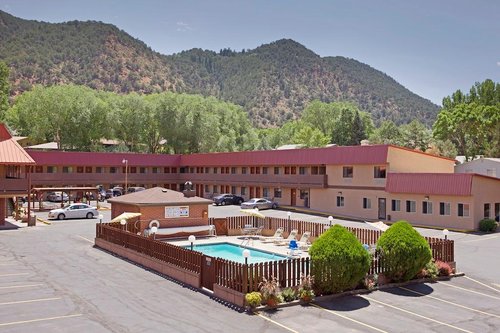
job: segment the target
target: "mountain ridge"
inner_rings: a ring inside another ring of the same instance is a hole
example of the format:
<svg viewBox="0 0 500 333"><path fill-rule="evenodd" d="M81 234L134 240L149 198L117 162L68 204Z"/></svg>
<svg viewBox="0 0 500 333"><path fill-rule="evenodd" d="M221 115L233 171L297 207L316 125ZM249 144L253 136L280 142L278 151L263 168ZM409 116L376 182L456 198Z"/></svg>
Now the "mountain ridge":
<svg viewBox="0 0 500 333"><path fill-rule="evenodd" d="M279 126L288 120L299 118L302 111L311 100L319 100L324 102L350 101L359 105L361 110L371 113L376 124L387 119L399 124L408 122L416 118L428 125L432 124L436 117L439 107L410 91L389 76L359 61L340 56L321 57L303 45L291 39L282 39L248 50L237 52L230 49L223 49L218 52L196 48L169 55L164 55L154 51L143 42L111 24L94 21L72 21L61 23L51 23L23 20L0 10L0 59L6 62L11 69L12 93L18 94L36 84L46 85L68 83L81 84L96 89L125 93L131 92L150 93L165 91L213 96L242 106L247 112L255 125L263 127Z"/></svg>

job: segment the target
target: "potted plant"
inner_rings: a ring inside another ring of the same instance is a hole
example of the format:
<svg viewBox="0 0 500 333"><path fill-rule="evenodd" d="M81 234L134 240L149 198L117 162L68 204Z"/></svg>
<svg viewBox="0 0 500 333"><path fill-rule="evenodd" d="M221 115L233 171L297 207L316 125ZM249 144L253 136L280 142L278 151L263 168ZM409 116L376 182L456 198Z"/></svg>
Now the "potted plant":
<svg viewBox="0 0 500 333"><path fill-rule="evenodd" d="M314 279L313 276L301 274L301 280L298 291L299 297L300 300L305 303L310 303L314 297L315 296L314 292L312 288L314 283Z"/></svg>
<svg viewBox="0 0 500 333"><path fill-rule="evenodd" d="M264 301L269 307L274 308L279 304L281 299L279 283L275 277L271 277L269 280L263 277L263 281L259 285L259 290L263 297Z"/></svg>
<svg viewBox="0 0 500 333"><path fill-rule="evenodd" d="M247 293L245 296L246 303L248 307L249 310L252 311L258 306L261 305L262 301L262 296L260 292L250 292L252 293Z"/></svg>

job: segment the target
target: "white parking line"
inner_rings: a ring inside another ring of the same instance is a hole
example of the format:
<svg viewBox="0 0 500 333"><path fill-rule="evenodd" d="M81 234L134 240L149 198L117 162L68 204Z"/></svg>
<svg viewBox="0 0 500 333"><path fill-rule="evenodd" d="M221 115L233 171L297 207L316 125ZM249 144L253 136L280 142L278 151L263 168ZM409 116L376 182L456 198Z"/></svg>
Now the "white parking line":
<svg viewBox="0 0 500 333"><path fill-rule="evenodd" d="M489 288L494 290L498 292L500 292L500 290L499 290L488 285L477 280L471 278L467 276L463 276L466 278L472 281ZM500 285L496 284L492 284L498 287L500 287Z"/></svg>
<svg viewBox="0 0 500 333"><path fill-rule="evenodd" d="M0 277L16 276L28 275L31 273L13 273L9 274L1 274Z"/></svg>
<svg viewBox="0 0 500 333"><path fill-rule="evenodd" d="M93 244L94 244L94 241L91 240L87 238L80 235L78 235L76 236L84 240Z"/></svg>
<svg viewBox="0 0 500 333"><path fill-rule="evenodd" d="M421 296L430 298L449 304L472 311L482 314L500 319L500 315L493 314L479 310L469 307L456 303L442 299L429 295L424 294L404 287L398 287L401 289L417 294Z"/></svg>
<svg viewBox="0 0 500 333"><path fill-rule="evenodd" d="M439 321L435 319L424 316L411 311L382 302L366 296L361 296L364 298L370 301L370 302L374 302L400 311L414 316L434 322L457 330L470 333L474 333L473 332L466 330L450 324Z"/></svg>
<svg viewBox="0 0 500 333"><path fill-rule="evenodd" d="M30 303L46 301L59 300L62 298L58 297L56 298L48 298L36 299L20 301L16 301L0 303L0 307L2 305L12 305L17 304Z"/></svg>
<svg viewBox="0 0 500 333"><path fill-rule="evenodd" d="M481 295L487 297L495 299L500 300L500 297L498 297L491 295L487 294L461 287L450 284L448 283L442 282L439 284L441 284L458 289L473 293ZM495 289L493 289L496 291L499 291Z"/></svg>
<svg viewBox="0 0 500 333"><path fill-rule="evenodd" d="M347 320L354 322L358 324L366 327L376 331L384 333L388 333L388 332L370 325L354 319L343 315L331 310L327 309L316 304L310 304L313 306L320 309L330 313Z"/></svg>
<svg viewBox="0 0 500 333"><path fill-rule="evenodd" d="M28 284L30 285L26 285L10 286L1 286L0 289L6 289L23 288L34 287L38 286L42 286L44 284Z"/></svg>
<svg viewBox="0 0 500 333"><path fill-rule="evenodd" d="M263 315L259 313L257 313L258 316L272 323L289 331L295 333L299 333L299 332L292 329L286 326L271 319L266 316Z"/></svg>
<svg viewBox="0 0 500 333"><path fill-rule="evenodd" d="M29 320L21 321L14 322L0 323L0 327L13 325L30 323L44 321L54 320L82 316L82 314L74 314L72 315L60 316L54 317L42 318Z"/></svg>

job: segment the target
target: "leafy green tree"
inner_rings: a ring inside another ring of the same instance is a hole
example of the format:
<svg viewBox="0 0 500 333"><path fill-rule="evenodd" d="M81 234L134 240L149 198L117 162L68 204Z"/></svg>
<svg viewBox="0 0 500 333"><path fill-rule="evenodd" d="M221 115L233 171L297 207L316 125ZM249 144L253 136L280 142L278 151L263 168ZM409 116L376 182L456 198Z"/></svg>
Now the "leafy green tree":
<svg viewBox="0 0 500 333"><path fill-rule="evenodd" d="M0 61L0 121L4 120L5 116L5 114L9 108L9 104L8 99L10 90L9 79L9 69L7 65L3 62Z"/></svg>
<svg viewBox="0 0 500 333"><path fill-rule="evenodd" d="M399 127L395 123L390 120L381 123L381 125L373 131L369 138L369 142L377 144L385 144L402 145L403 139L403 135Z"/></svg>
<svg viewBox="0 0 500 333"><path fill-rule="evenodd" d="M417 149L421 151L426 151L429 146L431 138L431 132L422 123L415 119L408 124L401 126L402 140L401 144L405 147L412 149Z"/></svg>
<svg viewBox="0 0 500 333"><path fill-rule="evenodd" d="M302 144L304 148L319 147L323 147L329 143L329 138L322 133L319 129L314 129L310 126L306 126L295 133L293 141L298 144Z"/></svg>

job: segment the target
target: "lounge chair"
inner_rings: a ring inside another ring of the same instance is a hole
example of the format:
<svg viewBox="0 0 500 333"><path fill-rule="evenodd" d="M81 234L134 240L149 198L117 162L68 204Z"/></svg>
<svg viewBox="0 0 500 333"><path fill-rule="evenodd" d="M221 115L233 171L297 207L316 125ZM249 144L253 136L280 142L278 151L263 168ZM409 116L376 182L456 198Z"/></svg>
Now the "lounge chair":
<svg viewBox="0 0 500 333"><path fill-rule="evenodd" d="M309 249L310 245L309 239L311 234L311 232L307 231L302 234L300 239L297 243L299 249L307 251Z"/></svg>
<svg viewBox="0 0 500 333"><path fill-rule="evenodd" d="M297 229L293 229L289 234L287 238L282 240L274 241L275 245L284 246L288 245L290 240L295 240L298 233L298 231Z"/></svg>
<svg viewBox="0 0 500 333"><path fill-rule="evenodd" d="M273 236L269 237L266 237L262 236L258 239L262 242L265 243L273 243L271 242L283 240L282 233L283 235L283 228L278 228Z"/></svg>

